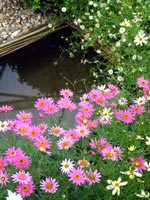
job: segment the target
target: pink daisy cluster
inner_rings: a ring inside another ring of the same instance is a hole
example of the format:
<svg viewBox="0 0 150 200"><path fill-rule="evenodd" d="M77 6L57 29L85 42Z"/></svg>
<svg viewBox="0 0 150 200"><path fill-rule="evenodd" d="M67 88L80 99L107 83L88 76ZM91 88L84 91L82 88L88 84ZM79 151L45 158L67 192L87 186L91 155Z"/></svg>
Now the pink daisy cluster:
<svg viewBox="0 0 150 200"><path fill-rule="evenodd" d="M105 160L119 161L117 160L120 159L121 159L122 153L122 151L120 147L116 146L114 147L103 138L99 138L101 139L96 140L98 139L92 139L90 143L90 147L95 150L91 152L93 153L91 154L96 155L97 153L100 154L103 158Z"/></svg>
<svg viewBox="0 0 150 200"><path fill-rule="evenodd" d="M8 185L6 184L10 182L10 177L11 179L12 178L13 183L18 183L18 185L16 187L16 192L22 196L23 197L27 197L31 195L34 191L34 184L32 178L32 176L27 172L24 171L27 169L28 169L31 163L31 161L29 157L25 155L22 149L20 148L10 147L12 148L8 148L4 153L4 157L0 157L0 185ZM19 172L14 173L10 176L6 171L8 166L13 166L17 169L19 169Z"/></svg>
<svg viewBox="0 0 150 200"><path fill-rule="evenodd" d="M31 164L31 161L29 156L25 155L25 154L21 148L18 148L12 147L8 149L7 149L4 154L5 154L5 158L9 164L10 164L18 169L23 170L28 169Z"/></svg>
<svg viewBox="0 0 150 200"><path fill-rule="evenodd" d="M60 98L57 103L58 107L61 109L65 109L71 111L75 110L77 108L76 104L72 101L71 96L72 98L74 94L73 93L70 89L62 89L60 92L61 97Z"/></svg>
<svg viewBox="0 0 150 200"><path fill-rule="evenodd" d="M66 173L68 177L70 182L71 181L74 184L79 186L84 184L85 183L89 183L87 184L91 185L95 183L99 183L101 180L101 174L96 170L94 170L94 171L89 168L90 166L90 162L85 159L84 159L77 161L78 166L79 167L75 168L75 164L73 160L67 159L66 159L61 162L61 166L60 169L63 174Z"/></svg>
<svg viewBox="0 0 150 200"><path fill-rule="evenodd" d="M32 115L29 111L29 113L22 111L23 112L19 112L16 116L16 119L14 120L9 121L7 126L9 130L11 130L18 135L25 137L31 142L32 142L36 149L41 151L42 152L46 153L50 155L52 153L48 150L51 148L51 143L50 139L47 138L44 134L48 127L47 124L43 123L39 123L38 125L34 125L32 122L33 115L32 117ZM6 127L5 129L7 129Z"/></svg>
<svg viewBox="0 0 150 200"><path fill-rule="evenodd" d="M57 105L54 101L54 99L49 97L50 98L43 97L45 98L41 97L43 98L39 98L35 103L34 106L37 110L42 111L46 114L49 115L53 115L57 113L58 111L59 113L59 109Z"/></svg>

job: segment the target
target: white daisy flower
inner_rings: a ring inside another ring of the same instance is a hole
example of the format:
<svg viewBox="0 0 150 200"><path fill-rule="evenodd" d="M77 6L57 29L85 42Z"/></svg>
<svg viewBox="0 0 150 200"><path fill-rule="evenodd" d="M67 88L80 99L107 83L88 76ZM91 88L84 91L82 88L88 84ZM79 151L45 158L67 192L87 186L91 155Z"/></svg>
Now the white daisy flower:
<svg viewBox="0 0 150 200"><path fill-rule="evenodd" d="M107 180L108 185L109 184L106 188L106 189L111 190L112 188L112 195L116 195L114 194L120 195L120 187L123 186L127 185L128 182L121 182L121 178L119 176L118 180L114 181L110 180Z"/></svg>
<svg viewBox="0 0 150 200"><path fill-rule="evenodd" d="M69 158L68 160L66 159L61 162L61 167L60 168L61 172L67 174L74 168L74 164L72 163L75 161L71 161Z"/></svg>

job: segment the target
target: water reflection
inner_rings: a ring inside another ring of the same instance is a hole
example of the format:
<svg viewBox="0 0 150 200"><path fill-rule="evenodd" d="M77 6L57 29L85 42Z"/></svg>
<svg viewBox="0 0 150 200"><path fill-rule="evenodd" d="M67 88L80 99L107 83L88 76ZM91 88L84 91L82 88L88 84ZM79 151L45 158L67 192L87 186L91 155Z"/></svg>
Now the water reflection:
<svg viewBox="0 0 150 200"><path fill-rule="evenodd" d="M73 84L71 84L76 82L75 87L77 94L81 94L85 92L85 88L82 80L86 79L88 84L89 77L88 70L86 65L81 64L81 55L76 55L75 58L70 58L67 54L63 55L62 61L57 63L58 59L59 60L61 52L60 51L60 46L67 48L68 43L61 39L62 34L65 37L71 33L71 30L64 30L63 32L59 32L52 35L42 40L37 42L33 45L29 45L28 47L24 48L13 53L0 59L0 105L8 103L12 105L17 109L28 109L33 106L33 103L37 97L42 96L51 96L57 98L57 97L61 88L66 88L66 83L68 83L68 88L73 89Z"/></svg>

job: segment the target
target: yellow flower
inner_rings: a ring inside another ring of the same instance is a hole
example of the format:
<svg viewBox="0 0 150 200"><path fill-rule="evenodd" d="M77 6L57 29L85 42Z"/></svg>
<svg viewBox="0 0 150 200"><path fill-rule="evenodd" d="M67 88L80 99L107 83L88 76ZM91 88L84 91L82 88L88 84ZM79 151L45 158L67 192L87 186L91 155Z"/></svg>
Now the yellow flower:
<svg viewBox="0 0 150 200"><path fill-rule="evenodd" d="M133 145L131 145L128 149L128 150L132 152L137 148Z"/></svg>

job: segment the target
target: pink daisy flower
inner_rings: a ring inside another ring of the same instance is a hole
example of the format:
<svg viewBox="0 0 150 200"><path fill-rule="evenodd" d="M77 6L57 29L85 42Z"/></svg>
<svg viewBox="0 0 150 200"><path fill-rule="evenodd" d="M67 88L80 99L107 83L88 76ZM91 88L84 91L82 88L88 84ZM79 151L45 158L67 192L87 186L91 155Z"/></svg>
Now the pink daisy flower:
<svg viewBox="0 0 150 200"><path fill-rule="evenodd" d="M89 136L90 132L90 130L86 127L88 126L82 125L77 125L75 129L80 138L84 138Z"/></svg>
<svg viewBox="0 0 150 200"><path fill-rule="evenodd" d="M62 99L58 100L57 105L58 103L58 107L62 109L66 109L70 111L71 111L75 110L77 106L76 105L73 101L72 103L72 100L68 98L60 98Z"/></svg>
<svg viewBox="0 0 150 200"><path fill-rule="evenodd" d="M146 168L145 164L146 160L141 156L137 157L135 157L131 159L132 163L132 164L135 168L137 171L142 172L144 170L146 170Z"/></svg>
<svg viewBox="0 0 150 200"><path fill-rule="evenodd" d="M0 112L8 112L14 110L12 106L7 105L3 105L1 106L0 107Z"/></svg>
<svg viewBox="0 0 150 200"><path fill-rule="evenodd" d="M59 109L57 105L53 103L49 104L48 105L44 107L43 111L47 114L49 115L53 115L57 113L58 111L59 113Z"/></svg>
<svg viewBox="0 0 150 200"><path fill-rule="evenodd" d="M98 98L102 95L102 92L100 90L96 89L92 89L88 94L89 99L94 102L96 102Z"/></svg>
<svg viewBox="0 0 150 200"><path fill-rule="evenodd" d="M133 113L133 115L142 115L145 111L145 107L141 105L131 105L130 108L131 113Z"/></svg>
<svg viewBox="0 0 150 200"><path fill-rule="evenodd" d="M15 132L20 135L23 136L27 137L30 131L30 128L29 124L19 121L17 122L19 123L17 123L15 128Z"/></svg>
<svg viewBox="0 0 150 200"><path fill-rule="evenodd" d="M101 155L101 152L105 149L109 147L111 147L111 145L103 138L98 139L100 140L92 139L90 143L91 148L98 149L98 150Z"/></svg>
<svg viewBox="0 0 150 200"><path fill-rule="evenodd" d="M105 97L101 95L102 96L100 96L96 99L96 103L102 107L105 107L106 105L106 98Z"/></svg>
<svg viewBox="0 0 150 200"><path fill-rule="evenodd" d="M79 141L80 138L75 129L70 129L66 131L65 130L64 137L69 138L73 140L75 142Z"/></svg>
<svg viewBox="0 0 150 200"><path fill-rule="evenodd" d="M39 127L34 125L32 126L31 126L28 134L28 138L32 140L34 140L38 137L41 136L41 132Z"/></svg>
<svg viewBox="0 0 150 200"><path fill-rule="evenodd" d="M97 128L98 126L98 120L89 120L86 125L88 125L86 126L90 129Z"/></svg>
<svg viewBox="0 0 150 200"><path fill-rule="evenodd" d="M31 112L28 113L24 111L20 111L22 112L18 112L20 113L16 115L16 118L22 122L29 123L30 124L33 117Z"/></svg>
<svg viewBox="0 0 150 200"><path fill-rule="evenodd" d="M49 133L57 137L58 137L64 134L65 131L62 127L58 126L55 125L54 127L53 125L49 131Z"/></svg>
<svg viewBox="0 0 150 200"><path fill-rule="evenodd" d="M43 98L38 98L34 105L34 107L38 110L44 110L46 106L54 102L55 101L51 98L49 98L43 97L45 98L41 97Z"/></svg>
<svg viewBox="0 0 150 200"><path fill-rule="evenodd" d="M71 172L68 174L69 178L69 182L70 181L75 184L77 185L81 185L85 183L86 182L86 178L85 173L79 166L76 170L76 168L73 168Z"/></svg>
<svg viewBox="0 0 150 200"><path fill-rule="evenodd" d="M26 197L30 196L34 191L35 187L33 181L31 181L25 184L19 184L16 188L16 192L22 196L23 198Z"/></svg>
<svg viewBox="0 0 150 200"><path fill-rule="evenodd" d="M140 88L144 88L149 86L149 81L144 78L145 77L141 77L137 79L137 86Z"/></svg>
<svg viewBox="0 0 150 200"><path fill-rule="evenodd" d="M67 150L73 146L74 142L71 138L64 137L62 138L57 141L57 145L58 149L63 149Z"/></svg>
<svg viewBox="0 0 150 200"><path fill-rule="evenodd" d="M63 89L61 90L60 91L60 95L66 98L67 97L72 97L73 96L73 92L69 89Z"/></svg>
<svg viewBox="0 0 150 200"><path fill-rule="evenodd" d="M23 169L22 171L17 172L11 176L13 180L14 183L18 182L20 184L26 184L30 182L31 180L32 182L32 177L31 176L27 171L26 173Z"/></svg>
<svg viewBox="0 0 150 200"><path fill-rule="evenodd" d="M38 124L38 128L39 126L40 131L42 134L47 130L48 126L47 124L43 122L43 123Z"/></svg>
<svg viewBox="0 0 150 200"><path fill-rule="evenodd" d="M114 96L113 95L110 89L106 89L102 91L103 95L106 99L110 99Z"/></svg>
<svg viewBox="0 0 150 200"><path fill-rule="evenodd" d="M124 123L129 124L127 123L132 123L134 121L134 117L132 113L128 110L123 110L125 111L122 111L121 115L121 119Z"/></svg>
<svg viewBox="0 0 150 200"><path fill-rule="evenodd" d="M117 161L118 159L117 155L113 148L114 147L109 146L109 147L102 150L101 153L102 156L105 161L105 159L110 160Z"/></svg>
<svg viewBox="0 0 150 200"><path fill-rule="evenodd" d="M31 164L31 160L30 160L29 156L24 155L20 155L17 159L14 160L12 164L14 164L12 165L21 170L23 170L28 169Z"/></svg>
<svg viewBox="0 0 150 200"><path fill-rule="evenodd" d="M95 171L89 170L90 171L86 171L86 178L88 179L86 179L90 186L91 185L95 183L99 183L101 180L101 175L96 169Z"/></svg>
<svg viewBox="0 0 150 200"><path fill-rule="evenodd" d="M85 103L81 105L80 104L79 112L84 113L82 114L86 117L84 118L90 118L92 115L94 111L95 110L93 105L88 102L86 103Z"/></svg>
<svg viewBox="0 0 150 200"><path fill-rule="evenodd" d="M109 84L108 87L113 95L113 97L117 96L119 93L119 88L116 86L112 84Z"/></svg>
<svg viewBox="0 0 150 200"><path fill-rule="evenodd" d="M6 172L0 171L0 185L5 185L9 182L8 175Z"/></svg>
<svg viewBox="0 0 150 200"><path fill-rule="evenodd" d="M116 159L119 160L117 159L121 159L122 155L122 149L120 147L116 146L114 147L113 148L113 149L117 157Z"/></svg>
<svg viewBox="0 0 150 200"><path fill-rule="evenodd" d="M13 147L9 148L8 150L6 150L4 154L5 154L5 157L8 162L12 163L16 160L21 156L24 155L24 154L21 148L18 148Z"/></svg>
<svg viewBox="0 0 150 200"><path fill-rule="evenodd" d="M37 138L36 138L34 142L34 144L38 150L43 149L43 150L50 149L51 145L51 143L49 139L48 140L45 136L41 136Z"/></svg>
<svg viewBox="0 0 150 200"><path fill-rule="evenodd" d="M57 181L55 181L57 180L50 177L45 178L47 179L41 181L40 183L41 185L40 184L41 189L45 191L46 192L51 193L53 193L51 194L56 193L57 190L59 185Z"/></svg>
<svg viewBox="0 0 150 200"><path fill-rule="evenodd" d="M146 97L150 97L150 87L146 87L145 89L144 87L144 94Z"/></svg>
<svg viewBox="0 0 150 200"><path fill-rule="evenodd" d="M69 159L68 160L66 159L61 162L61 167L60 168L61 172L67 174L72 171L72 170L74 167L74 161L73 161Z"/></svg>
<svg viewBox="0 0 150 200"><path fill-rule="evenodd" d="M6 167L8 164L6 160L7 159L5 159L1 157L0 158L0 171L4 171Z"/></svg>

